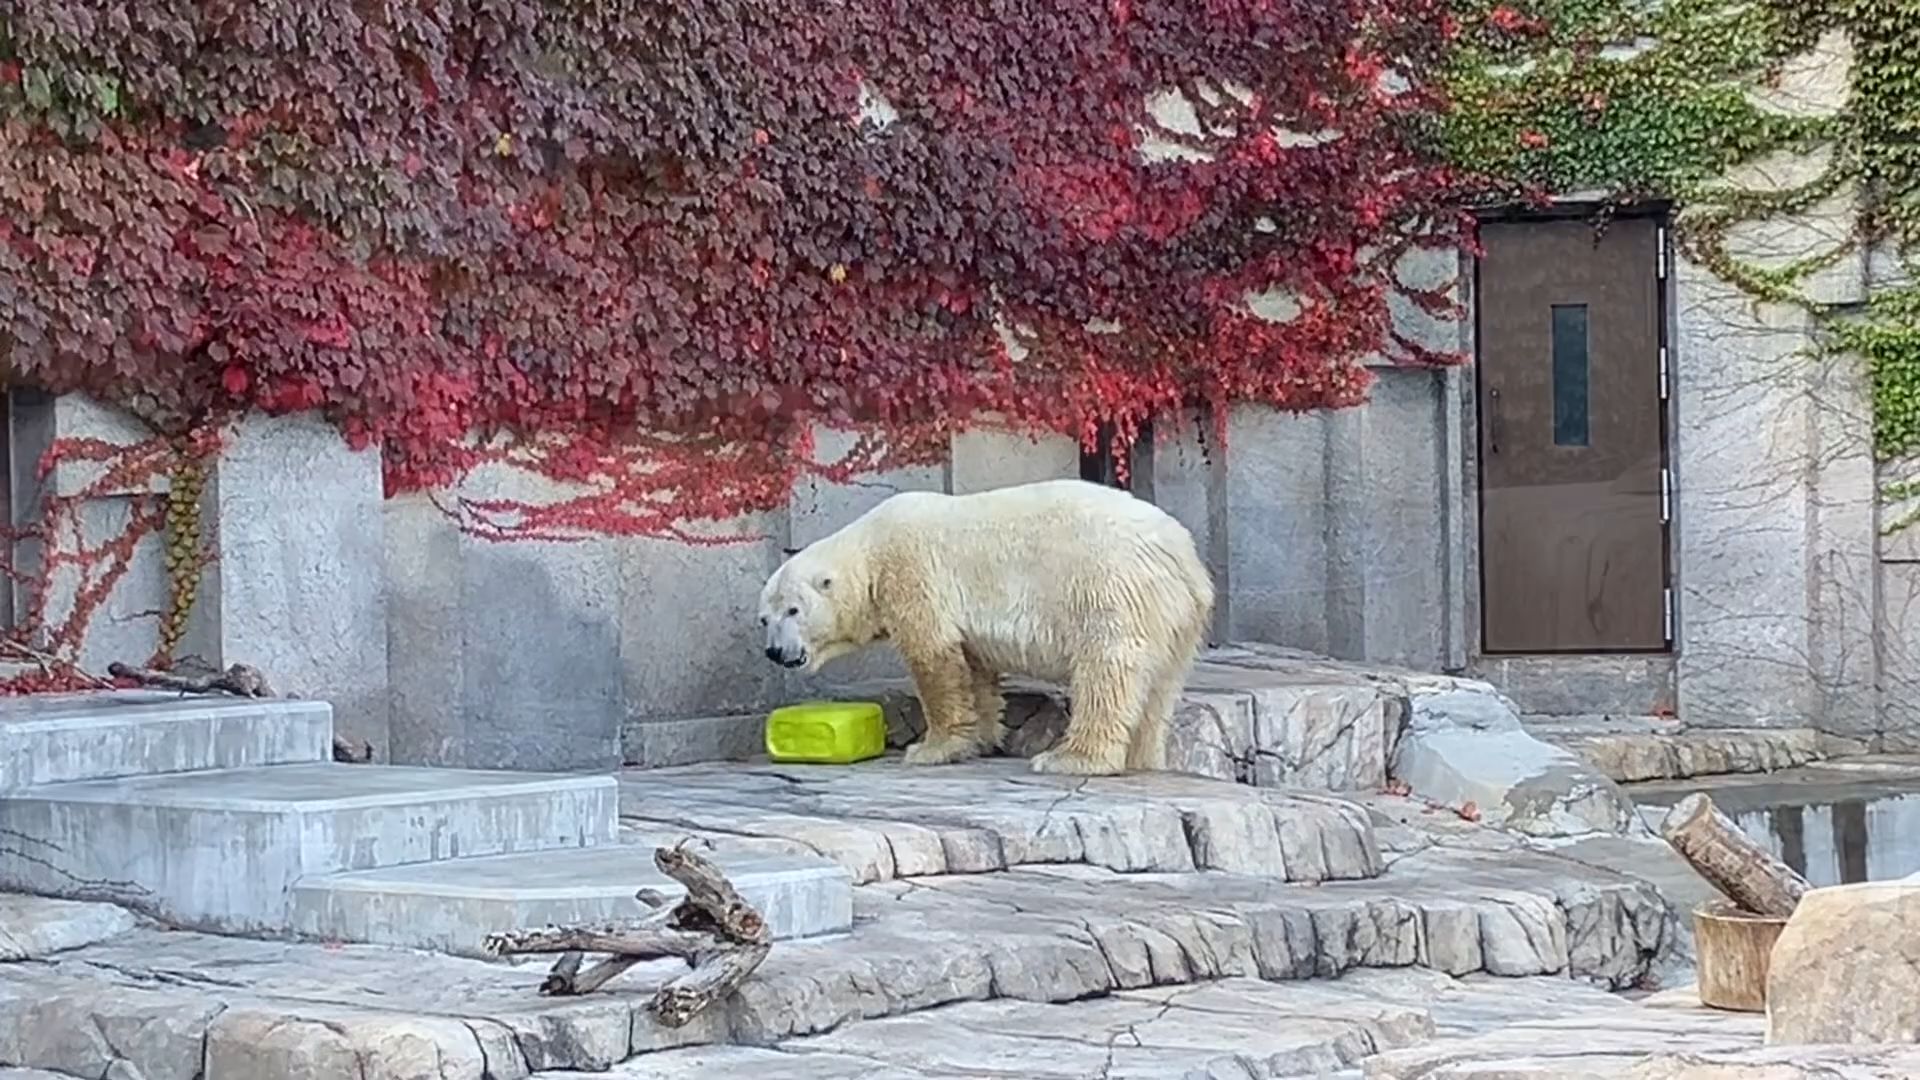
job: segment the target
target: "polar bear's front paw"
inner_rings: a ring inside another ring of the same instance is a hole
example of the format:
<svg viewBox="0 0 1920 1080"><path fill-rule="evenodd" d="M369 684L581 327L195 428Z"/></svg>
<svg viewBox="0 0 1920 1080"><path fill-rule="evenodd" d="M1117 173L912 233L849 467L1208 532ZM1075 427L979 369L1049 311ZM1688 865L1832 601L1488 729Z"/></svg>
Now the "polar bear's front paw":
<svg viewBox="0 0 1920 1080"><path fill-rule="evenodd" d="M1034 755L1030 761L1030 771L1035 773L1083 776L1098 776L1115 775L1125 771L1121 761L1103 761L1079 752L1067 750L1061 746Z"/></svg>
<svg viewBox="0 0 1920 1080"><path fill-rule="evenodd" d="M979 757L980 749L975 740L960 736L935 737L927 734L918 742L908 747L903 756L904 763L910 765L934 765L951 763Z"/></svg>

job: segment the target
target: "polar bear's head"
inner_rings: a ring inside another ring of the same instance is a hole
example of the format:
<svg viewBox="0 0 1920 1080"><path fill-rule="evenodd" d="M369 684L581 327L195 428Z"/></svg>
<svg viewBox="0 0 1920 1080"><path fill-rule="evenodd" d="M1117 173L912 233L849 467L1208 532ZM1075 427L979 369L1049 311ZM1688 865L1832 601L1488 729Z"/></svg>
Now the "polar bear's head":
<svg viewBox="0 0 1920 1080"><path fill-rule="evenodd" d="M827 662L872 642L877 637L869 612L868 590L861 567L850 563L837 546L822 541L794 553L765 583L759 601L759 620L765 630L765 654L769 660L788 668L803 668L813 672Z"/></svg>

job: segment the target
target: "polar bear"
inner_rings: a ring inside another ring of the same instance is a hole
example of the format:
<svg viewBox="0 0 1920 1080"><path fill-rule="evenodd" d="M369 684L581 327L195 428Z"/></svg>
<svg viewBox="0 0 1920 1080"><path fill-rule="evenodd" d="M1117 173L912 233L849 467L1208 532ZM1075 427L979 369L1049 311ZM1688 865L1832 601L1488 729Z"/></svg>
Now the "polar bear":
<svg viewBox="0 0 1920 1080"><path fill-rule="evenodd" d="M904 755L908 764L938 764L969 759L998 746L1004 729L1000 675L1017 674L1068 685L1071 719L1059 745L1032 758L1034 772L1091 775L1163 768L1166 730L1212 615L1215 590L1189 531L1166 512L1121 490L1074 478L1030 483L964 495L918 492L896 493L849 524L792 555L767 579L758 604L768 660L809 671L873 642L888 641L899 650L912 675L928 730Z"/></svg>

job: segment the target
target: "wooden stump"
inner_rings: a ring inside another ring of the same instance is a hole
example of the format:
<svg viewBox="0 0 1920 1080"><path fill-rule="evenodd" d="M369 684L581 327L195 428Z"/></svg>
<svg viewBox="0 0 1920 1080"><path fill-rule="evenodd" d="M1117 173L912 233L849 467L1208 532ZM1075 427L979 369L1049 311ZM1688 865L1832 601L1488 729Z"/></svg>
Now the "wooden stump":
<svg viewBox="0 0 1920 1080"><path fill-rule="evenodd" d="M1698 994L1703 1005L1732 1011L1765 1012L1769 963L1773 945L1788 921L1786 917L1758 915L1740 909L1737 905L1723 900L1704 903L1693 912Z"/></svg>

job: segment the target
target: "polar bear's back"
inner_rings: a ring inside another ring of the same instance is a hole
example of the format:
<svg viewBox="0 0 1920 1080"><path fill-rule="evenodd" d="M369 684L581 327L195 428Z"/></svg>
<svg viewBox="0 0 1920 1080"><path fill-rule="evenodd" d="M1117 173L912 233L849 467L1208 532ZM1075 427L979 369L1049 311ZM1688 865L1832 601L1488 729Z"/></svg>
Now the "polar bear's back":
<svg viewBox="0 0 1920 1080"><path fill-rule="evenodd" d="M1213 605L1213 587L1188 530L1166 512L1123 491L1080 480L1050 480L961 495L915 492L891 496L859 523L869 556L894 575L909 574L936 609L932 614L959 633L975 653L1000 670L1053 679L1066 678L1072 658L1115 649L1182 652L1203 633Z"/></svg>

